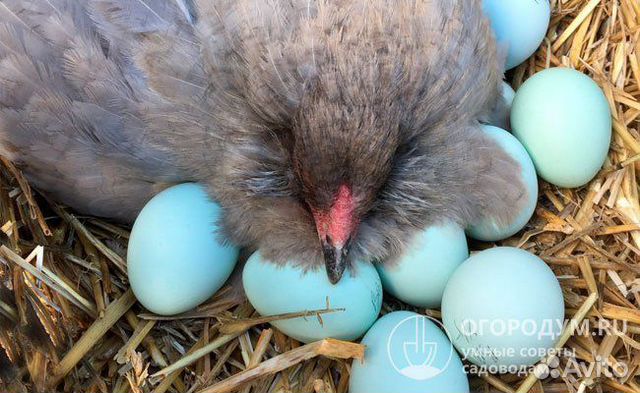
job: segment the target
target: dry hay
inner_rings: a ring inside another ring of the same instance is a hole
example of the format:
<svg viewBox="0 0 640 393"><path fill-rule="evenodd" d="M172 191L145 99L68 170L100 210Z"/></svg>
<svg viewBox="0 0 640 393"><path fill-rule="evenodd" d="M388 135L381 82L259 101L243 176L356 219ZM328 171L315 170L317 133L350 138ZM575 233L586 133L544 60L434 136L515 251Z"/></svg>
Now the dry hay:
<svg viewBox="0 0 640 393"><path fill-rule="evenodd" d="M196 310L180 318L157 319L143 313L127 286L125 252L128 230L91 217L78 217L34 194L17 169L3 159L0 171L0 226L3 245L0 249L0 330L0 390L20 392L61 390L91 392L224 392L347 392L350 358L362 358L362 345L327 340L304 346L265 325L248 304L227 287ZM629 370L624 378L615 379L593 373L584 375L568 373L557 379L504 375L487 375L471 378L475 391L527 392L640 392L640 283L640 211L637 173L640 167L640 1L636 0L553 0L554 11L547 38L536 55L508 75L515 88L536 71L553 66L571 66L593 77L604 90L614 115L614 135L608 161L595 180L582 189L568 190L542 183L539 204L533 219L522 234L501 243L524 248L544 258L555 271L563 287L568 314L579 320L586 316L595 327L601 318L619 322L617 329L567 330L561 343L587 365L598 359L610 365L627 365ZM383 313L407 307L387 297ZM568 371L568 359L562 359L557 370ZM474 250L492 245L473 243ZM437 310L420 310L438 316Z"/></svg>

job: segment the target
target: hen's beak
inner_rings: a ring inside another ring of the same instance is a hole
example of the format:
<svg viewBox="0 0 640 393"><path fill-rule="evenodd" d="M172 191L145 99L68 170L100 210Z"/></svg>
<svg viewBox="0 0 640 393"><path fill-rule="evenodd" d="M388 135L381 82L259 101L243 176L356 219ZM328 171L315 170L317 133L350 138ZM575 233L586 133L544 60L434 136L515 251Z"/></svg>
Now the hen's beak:
<svg viewBox="0 0 640 393"><path fill-rule="evenodd" d="M326 269L329 280L334 285L339 282L343 274L347 264L347 258L349 242L348 240L345 245L340 246L334 245L331 238L328 235L327 238L322 240L322 245Z"/></svg>

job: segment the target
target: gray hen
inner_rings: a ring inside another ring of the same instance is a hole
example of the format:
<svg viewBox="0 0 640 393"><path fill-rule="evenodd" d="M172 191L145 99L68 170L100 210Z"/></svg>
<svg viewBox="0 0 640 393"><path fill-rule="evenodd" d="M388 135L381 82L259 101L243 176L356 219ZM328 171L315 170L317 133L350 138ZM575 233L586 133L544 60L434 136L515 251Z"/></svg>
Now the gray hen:
<svg viewBox="0 0 640 393"><path fill-rule="evenodd" d="M223 235L235 244L260 248L264 256L278 264L294 260L306 268L324 265L334 284L353 259L393 262L418 230L446 219L465 225L488 213L508 222L525 200L518 164L479 131L479 123L497 112L502 63L487 21L482 17L479 1L311 0L203 0L194 6L175 0L90 0L85 4L70 0L4 0L0 3L1 109L0 138L2 152L21 165L36 186L81 211L130 221L148 198L168 184L191 180L207 184L212 195L224 208Z"/></svg>

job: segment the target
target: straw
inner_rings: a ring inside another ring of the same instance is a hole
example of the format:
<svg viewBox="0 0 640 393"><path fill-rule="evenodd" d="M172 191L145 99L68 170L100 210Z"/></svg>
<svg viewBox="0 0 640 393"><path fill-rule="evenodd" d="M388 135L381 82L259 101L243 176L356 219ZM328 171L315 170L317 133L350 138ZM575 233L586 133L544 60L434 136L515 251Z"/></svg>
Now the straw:
<svg viewBox="0 0 640 393"><path fill-rule="evenodd" d="M343 309L297 310L281 315L257 315L233 281L197 309L172 317L152 315L135 301L126 276L126 248L130 228L97 218L79 216L63 206L57 205L33 189L17 167L0 156L0 392L44 391L130 392L322 392L347 393L352 360L362 358L365 349L359 344L327 340L305 345L281 333L271 323L285 318L320 318L327 312L339 317ZM576 322L566 326L557 344L583 362L583 375L571 374L570 359L559 355L559 377L540 380L534 375L469 375L473 391L528 392L640 392L640 210L638 183L640 171L640 2L636 0L552 0L553 12L545 42L530 60L507 73L507 79L516 89L529 77L546 67L572 67L592 77L603 89L613 115L613 138L606 164L591 183L579 189L562 189L541 181L539 202L530 224L516 236L498 243L470 243L472 252L496 245L516 246L541 256L558 277L564 293L567 317ZM611 365L628 365L628 373L618 378L597 374L594 363L597 356ZM441 319L439 310L415 309L385 295L382 314L397 310L411 310ZM598 329L604 319L610 325L604 333Z"/></svg>

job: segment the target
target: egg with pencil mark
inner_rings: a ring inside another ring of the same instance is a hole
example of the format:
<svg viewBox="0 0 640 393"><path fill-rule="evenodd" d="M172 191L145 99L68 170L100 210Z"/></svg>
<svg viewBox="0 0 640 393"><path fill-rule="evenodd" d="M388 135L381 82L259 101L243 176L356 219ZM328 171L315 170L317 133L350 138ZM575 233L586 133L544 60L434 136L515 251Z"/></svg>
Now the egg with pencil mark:
<svg viewBox="0 0 640 393"><path fill-rule="evenodd" d="M475 254L462 264L451 277L444 292L442 304L442 319L454 345L465 359L477 365L511 367L530 366L552 352L563 328L565 308L563 294L558 279L545 262L535 255L524 250L511 247L495 247Z"/></svg>
<svg viewBox="0 0 640 393"><path fill-rule="evenodd" d="M382 289L380 279L376 270L371 263L355 262L351 268L346 271L340 281L334 285L329 281L325 268L304 270L294 263L279 265L267 260L257 251L247 261L242 274L242 279L245 292L251 304L261 315L267 316L330 309L336 311L318 314L311 313L306 316L273 321L271 324L287 335L299 341L306 343L327 338L354 340L363 335L376 319L380 311L382 303Z"/></svg>
<svg viewBox="0 0 640 393"><path fill-rule="evenodd" d="M239 251L236 247L221 243L217 234L217 222L221 214L221 207L211 200L202 186L192 183L187 183L171 187L159 193L146 204L135 221L128 244L127 260L128 276L133 291L140 303L152 312L162 315L173 315L190 310L211 297L224 283L230 275L236 263Z"/></svg>

